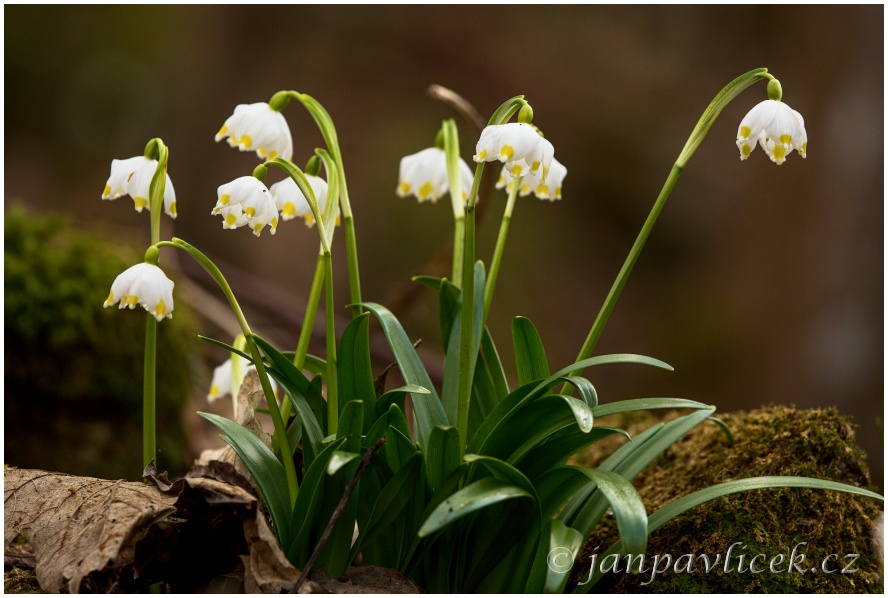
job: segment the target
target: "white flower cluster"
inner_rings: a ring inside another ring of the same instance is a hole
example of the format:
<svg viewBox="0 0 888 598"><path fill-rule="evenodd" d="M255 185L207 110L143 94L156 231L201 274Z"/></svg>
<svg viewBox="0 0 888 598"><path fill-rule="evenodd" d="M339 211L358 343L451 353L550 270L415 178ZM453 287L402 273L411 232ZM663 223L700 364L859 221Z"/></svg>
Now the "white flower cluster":
<svg viewBox="0 0 888 598"><path fill-rule="evenodd" d="M112 285L110 293L104 304L104 308L119 303L119 308L128 308L133 309L136 305L140 305L160 321L164 318L171 318L174 305L172 295L174 284L157 265L146 263L140 263L131 267L118 276Z"/></svg>

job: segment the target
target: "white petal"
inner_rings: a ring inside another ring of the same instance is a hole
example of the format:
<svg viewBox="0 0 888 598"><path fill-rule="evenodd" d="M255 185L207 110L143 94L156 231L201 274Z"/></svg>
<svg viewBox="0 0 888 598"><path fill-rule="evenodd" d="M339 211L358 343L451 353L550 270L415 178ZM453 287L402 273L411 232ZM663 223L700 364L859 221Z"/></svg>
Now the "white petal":
<svg viewBox="0 0 888 598"><path fill-rule="evenodd" d="M142 155L123 160L112 159L111 172L102 195L102 199L106 199L113 200L127 193L127 185L132 174L137 170L150 161Z"/></svg>

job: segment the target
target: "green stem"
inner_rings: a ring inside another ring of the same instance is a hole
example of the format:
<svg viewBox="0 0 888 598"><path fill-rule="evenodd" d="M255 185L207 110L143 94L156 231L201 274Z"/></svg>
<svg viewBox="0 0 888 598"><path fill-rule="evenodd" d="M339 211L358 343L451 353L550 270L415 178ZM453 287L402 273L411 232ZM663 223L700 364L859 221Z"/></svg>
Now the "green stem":
<svg viewBox="0 0 888 598"><path fill-rule="evenodd" d="M598 315L575 361L580 361L591 356L626 282L655 223L680 175L690 159L703 140L716 119L726 105L744 90L759 80L774 79L764 68L750 71L732 81L719 92L706 109L688 139L670 173L656 201L612 286ZM583 370L577 370L571 375L578 375ZM563 393L569 386L565 385L562 389Z"/></svg>
<svg viewBox="0 0 888 598"><path fill-rule="evenodd" d="M339 412L338 407L338 379L337 364L335 318L333 287L332 260L330 253L326 252L323 257L325 276L325 306L327 361L327 396L328 418L328 435L337 433Z"/></svg>
<svg viewBox="0 0 888 598"><path fill-rule="evenodd" d="M576 361L580 361L590 357L609 318L635 264L654 225L683 169L675 163L658 197L610 290L590 331L581 349Z"/></svg>
<svg viewBox="0 0 888 598"><path fill-rule="evenodd" d="M146 322L145 348L143 374L143 460L145 466L153 460L157 467L156 455L156 351L157 319L149 312ZM158 163L149 186L149 201L151 245L155 245L159 242L160 226L160 219L165 191L166 175L169 154L167 148L159 138L154 138L148 142L145 153L152 159L157 159Z"/></svg>
<svg viewBox="0 0 888 598"><path fill-rule="evenodd" d="M461 325L459 371L459 395L457 407L457 426L460 437L460 451L464 450L467 443L468 422L473 372L471 366L471 351L473 334L475 237L475 209L485 162L480 162L477 166L469 199L465 207L465 245L463 261L461 305Z"/></svg>
<svg viewBox="0 0 888 598"><path fill-rule="evenodd" d="M143 396L143 465L146 466L153 461L157 466L156 455L156 342L157 320L150 312L147 316L146 327L144 365Z"/></svg>
<svg viewBox="0 0 888 598"><path fill-rule="evenodd" d="M325 273L323 253L319 253L314 276L296 349L293 362L298 369L302 370L313 333L314 325L321 292L323 289ZM288 400L282 404L282 419L287 422L291 409L291 404Z"/></svg>
<svg viewBox="0 0 888 598"><path fill-rule="evenodd" d="M452 269L452 278L453 284L459 288L461 284L464 256L465 218L462 214L454 220L453 262Z"/></svg>
<svg viewBox="0 0 888 598"><path fill-rule="evenodd" d="M265 368L263 360L244 315L229 285L217 267L207 257L194 247L181 239L173 238L172 241L156 243L156 247L172 247L186 252L212 276L226 297L242 330L261 384L274 425L274 437L276 445L280 448L283 463L287 480L291 507L294 506L298 492L298 483L289 442L286 433L286 428Z"/></svg>
<svg viewBox="0 0 888 598"><path fill-rule="evenodd" d="M352 307L353 315L357 316L364 312L361 306L362 301L354 218L351 207L338 138L332 119L329 114L318 101L308 95L293 91L285 91L274 95L284 94L288 97L298 100L306 109L315 121L335 162L338 180L340 185L340 198L343 215L343 225L345 230L347 262L349 277L350 300Z"/></svg>
<svg viewBox="0 0 888 598"><path fill-rule="evenodd" d="M490 268L485 287L484 298L484 305L482 321L482 326L486 326L487 321L504 250L510 224L512 214L523 177L519 177L510 181L507 205L502 220Z"/></svg>

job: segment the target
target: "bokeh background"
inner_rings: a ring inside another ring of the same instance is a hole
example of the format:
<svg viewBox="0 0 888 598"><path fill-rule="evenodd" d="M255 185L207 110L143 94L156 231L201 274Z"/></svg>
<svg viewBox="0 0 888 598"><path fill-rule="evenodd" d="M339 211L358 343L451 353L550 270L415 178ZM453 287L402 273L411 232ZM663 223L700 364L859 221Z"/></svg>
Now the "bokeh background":
<svg viewBox="0 0 888 598"><path fill-rule="evenodd" d="M455 113L426 94L428 84L438 83L459 92L487 117L503 100L522 92L568 173L562 202L518 201L489 326L511 372L510 319L527 315L539 328L554 370L573 360L664 179L702 111L722 85L752 68L767 67L783 84L785 101L805 117L810 147L806 161L794 154L778 168L758 149L743 163L734 142L739 120L766 95L763 83L745 92L724 111L684 173L652 234L596 351L653 355L675 366L673 374L619 366L590 373L603 401L649 396L679 396L715 404L722 412L778 403L804 408L834 405L854 419L877 484L882 485L883 449L874 420L884 418L883 321L884 8L880 6L584 7L422 7L418 6L142 7L5 6L5 204L23 203L30 213L63 212L83 230L147 244L149 219L124 198L111 204L99 200L111 159L139 155L150 137L161 136L172 151L169 170L177 192L179 216L173 224L164 216L164 234L183 237L244 277L240 291L259 305L283 305L283 315L301 312L314 268L317 236L297 222L282 224L275 236L225 230L211 213L218 185L251 172L257 160L212 140L236 104L265 101L280 88L308 92L324 104L337 124L356 219L364 298L397 306L410 336L426 339L423 356L432 365L440 361L438 324L432 292L403 300L410 276L428 272L453 233L448 204L422 205L395 196L399 159L432 144L441 120ZM293 132L297 164L323 143L310 118L294 103L284 112ZM489 261L506 197L495 192L478 228L478 256ZM256 314L258 332L295 346L298 319ZM185 417L193 420L209 380L209 367L194 368L194 392ZM11 428L29 425L6 417L6 454L27 462L28 446L11 445ZM470 158L478 132L460 120L463 157ZM344 259L339 259L335 281L340 307L348 301ZM138 437L116 439L138 453ZM95 289L95 302L104 301L108 286ZM206 364L224 356L194 343L208 352ZM199 313L211 311L190 293ZM6 395L7 416L11 401L36 400Z"/></svg>

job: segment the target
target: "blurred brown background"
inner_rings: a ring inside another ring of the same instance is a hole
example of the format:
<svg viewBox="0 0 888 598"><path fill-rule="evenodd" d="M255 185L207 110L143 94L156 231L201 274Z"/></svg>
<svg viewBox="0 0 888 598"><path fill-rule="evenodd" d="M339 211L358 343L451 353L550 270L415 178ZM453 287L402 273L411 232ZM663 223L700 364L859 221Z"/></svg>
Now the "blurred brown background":
<svg viewBox="0 0 888 598"><path fill-rule="evenodd" d="M535 110L535 119L568 169L562 202L518 201L490 323L507 368L513 371L509 332L511 316L528 316L540 330L553 370L573 360L664 179L703 109L723 84L754 67L767 67L783 84L785 101L805 117L810 144L807 161L794 154L779 168L759 148L742 164L734 141L739 120L766 95L764 83L749 89L726 109L678 182L596 351L633 352L659 357L676 367L674 374L620 366L588 372L603 401L649 396L679 396L715 404L722 410L750 409L772 402L807 407L835 405L859 424L859 442L870 454L874 478L882 485L883 451L873 420L883 417L883 7L367 7L6 7L5 14L5 201L21 200L33 210L66 212L85 225L148 240L148 217L134 212L128 197L111 204L99 200L112 159L139 155L148 139L159 135L171 149L170 172L178 197L179 218L162 233L182 237L214 256L265 277L302 309L314 266L317 236L297 222L283 223L275 236L254 237L247 230L223 231L218 217L210 217L218 185L251 172L258 160L212 140L236 104L265 101L279 88L309 92L326 106L337 124L356 219L365 299L388 303L452 236L449 205L422 205L394 196L399 158L431 145L440 122L453 112L425 94L431 82L460 92L487 117L504 99L523 92ZM426 338L429 350L440 346L434 296L424 292L400 317L411 336ZM296 163L303 163L321 139L309 117L294 103L284 112L293 132ZM489 262L505 198L497 192L479 229L478 256ZM337 304L347 303L342 234L338 236ZM460 121L465 158L470 159L477 133ZM297 329L278 328L274 333L295 343ZM96 301L102 302L108 289L96 289Z"/></svg>

